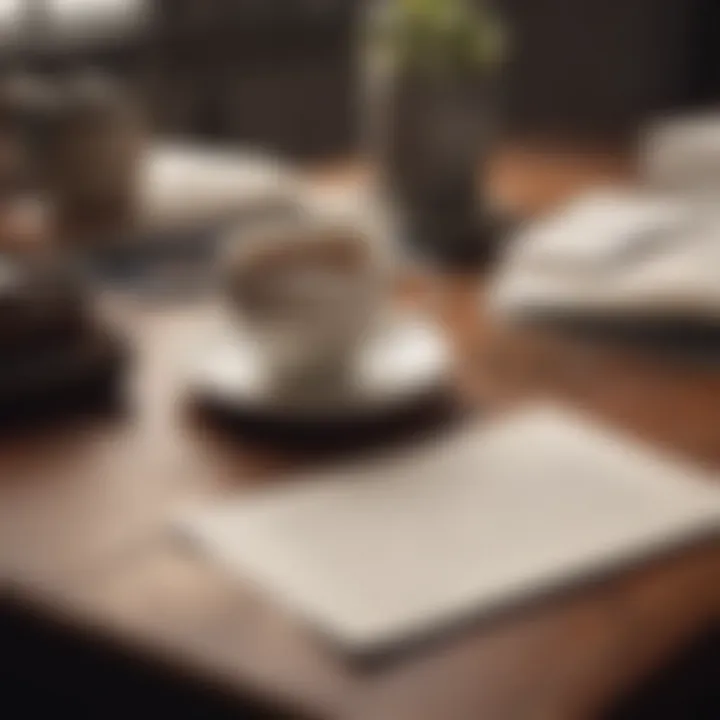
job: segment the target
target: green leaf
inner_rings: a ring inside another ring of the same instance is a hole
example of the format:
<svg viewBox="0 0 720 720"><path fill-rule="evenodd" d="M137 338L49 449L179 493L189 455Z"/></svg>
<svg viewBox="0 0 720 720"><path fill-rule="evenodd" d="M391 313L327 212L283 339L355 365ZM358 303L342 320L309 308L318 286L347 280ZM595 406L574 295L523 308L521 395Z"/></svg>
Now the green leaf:
<svg viewBox="0 0 720 720"><path fill-rule="evenodd" d="M489 69L500 61L505 50L504 36L500 24L488 9L468 0L392 0L386 8L378 29L382 44L386 45L402 65L416 70L431 71L462 71L469 68Z"/></svg>

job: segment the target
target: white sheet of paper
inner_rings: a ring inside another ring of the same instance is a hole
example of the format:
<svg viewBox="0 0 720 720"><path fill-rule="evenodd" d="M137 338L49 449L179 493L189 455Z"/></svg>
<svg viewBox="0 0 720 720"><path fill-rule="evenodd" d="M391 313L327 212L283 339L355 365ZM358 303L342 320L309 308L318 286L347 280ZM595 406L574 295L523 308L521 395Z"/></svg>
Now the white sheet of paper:
<svg viewBox="0 0 720 720"><path fill-rule="evenodd" d="M482 424L418 450L365 465L340 468L311 479L296 479L255 495L192 512L180 524L203 549L232 572L258 584L289 609L331 635L349 650L365 652L441 628L449 622L502 607L672 546L707 531L720 530L720 488L700 472L659 457L576 416L551 407L537 407L492 424Z"/></svg>

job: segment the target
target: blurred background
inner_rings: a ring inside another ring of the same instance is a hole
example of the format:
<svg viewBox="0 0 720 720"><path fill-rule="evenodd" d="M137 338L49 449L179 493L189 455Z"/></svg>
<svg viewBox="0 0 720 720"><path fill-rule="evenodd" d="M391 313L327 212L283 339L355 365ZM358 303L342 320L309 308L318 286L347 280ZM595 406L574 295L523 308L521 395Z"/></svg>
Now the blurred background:
<svg viewBox="0 0 720 720"><path fill-rule="evenodd" d="M18 590L20 620L0 602L0 643L16 665L9 681L26 705L46 694L56 706L90 708L85 717L149 716L148 706L177 717L295 717L330 717L330 695L347 701L367 679L276 618L263 604L239 603L234 584L167 540L167 517L183 502L233 497L289 463L283 454L259 453L247 442L221 443L178 411L178 398L189 394L184 356L203 342L197 332L215 320L214 309L186 290L213 288L217 242L240 240L257 219L302 219L350 194L363 226L329 243L352 251L343 273L383 280L379 300L410 300L442 335L464 384L442 368L466 404L488 416L541 393L584 407L643 436L715 464L720 460L720 378L716 365L665 364L660 350L627 355L612 342L572 343L506 326L493 313L492 284L498 248L520 221L542 216L592 187L609 185L618 194L572 231L572 248L590 246L589 277L622 314L650 310L651 320L666 319L642 292L688 310L688 295L697 298L696 315L717 317L716 257L717 215L709 213L707 244L627 191L632 184L663 187L664 163L653 177L637 159L646 131L656 122L710 110L709 142L691 127L663 156L684 197L718 198L720 138L712 111L720 100L720 3L712 0L477 0L474 15L462 0L395 0L406 13L387 38L381 0L0 0L0 408L15 416L26 393L32 403L49 388L73 408L87 380L102 397L129 377L131 415L9 442L0 450L0 582L7 575ZM665 567L622 605L602 586L588 616L571 607L539 637L532 622L522 643L512 625L499 646L478 642L478 654L461 652L428 683L424 669L408 686L407 715L368 713L370 718L508 718L488 711L494 696L527 704L512 717L536 718L535 697L548 698L546 667L556 672L570 708L581 695L615 698L692 634L717 620L717 545L708 562ZM616 716L657 719L676 688L710 676L718 644L712 636L712 658L701 657L677 682L662 677L650 690L651 706ZM380 234L406 251L392 254L393 274L370 251L377 206L355 200L387 188L398 212ZM660 227L661 242L645 254L623 253L642 234L614 219L626 205ZM227 712L185 695L220 674L236 701ZM575 259L552 245L530 277L549 266L553 280L575 280ZM126 644L131 656L103 664L95 650L95 626ZM267 288L262 261L254 275L229 260L224 278ZM246 710L255 694L292 704L293 713ZM178 304L137 303L134 291L159 288ZM642 273L657 257L679 275L658 274L659 291ZM607 281L605 247L617 247L617 286ZM415 294L390 284L422 268ZM496 647L511 659L500 683L491 657ZM275 304L292 316L297 304L285 297L281 272ZM405 62L383 76L383 50L388 48ZM161 659L171 666L161 679L145 677ZM672 719L691 717L681 692ZM577 675L576 657L600 658ZM380 183L366 183L368 165L380 169ZM517 692L530 676L541 694ZM233 319L246 309L225 297ZM715 362L720 334L714 319L712 334ZM109 286L132 292L120 298L104 292ZM582 287L568 308L587 300ZM546 717L590 717L551 711ZM477 682L476 665L490 673ZM79 639L93 647L78 654Z"/></svg>
<svg viewBox="0 0 720 720"><path fill-rule="evenodd" d="M319 158L348 154L357 144L356 61L365 0L41 0L1 0L0 5L0 50L3 68L55 73L89 66L114 73L128 81L142 97L159 130L173 134L254 143L298 157ZM652 114L719 99L720 52L712 36L720 10L712 0L628 0L622 3L599 0L495 0L513 39L513 51L502 87L505 133L535 135L615 136L633 131Z"/></svg>

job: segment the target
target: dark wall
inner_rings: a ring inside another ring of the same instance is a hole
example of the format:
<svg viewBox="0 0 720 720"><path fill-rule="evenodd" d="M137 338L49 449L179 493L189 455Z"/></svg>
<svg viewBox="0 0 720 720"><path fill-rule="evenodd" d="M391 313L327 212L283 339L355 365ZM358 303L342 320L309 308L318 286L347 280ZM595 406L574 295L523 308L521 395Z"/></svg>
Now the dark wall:
<svg viewBox="0 0 720 720"><path fill-rule="evenodd" d="M151 38L127 38L116 47L82 51L79 56L33 47L31 65L52 68L93 63L138 78L160 128L171 132L262 144L292 155L322 156L352 152L356 139L355 47L360 8L366 0L150 0L158 10ZM552 136L567 139L630 137L647 119L661 113L720 101L720 0L493 0L505 14L510 30L512 54L501 89L505 132L512 136Z"/></svg>
<svg viewBox="0 0 720 720"><path fill-rule="evenodd" d="M0 69L21 69L57 77L89 66L120 76L138 92L159 132L218 141L258 145L295 157L319 157L351 153L354 149L356 120L355 64L359 9L363 0L146 0L152 11L149 21L108 41L107 35L60 47L42 21L32 26L46 31L27 33L13 48L0 48Z"/></svg>
<svg viewBox="0 0 720 720"><path fill-rule="evenodd" d="M355 42L358 26L358 12L362 0L188 0L155 0L157 41L154 104L162 128L180 133L261 145L294 156L318 156L348 153L353 149L355 138Z"/></svg>
<svg viewBox="0 0 720 720"><path fill-rule="evenodd" d="M504 94L505 117L508 131L515 134L539 134L606 137L631 133L647 119L661 112L690 106L711 96L712 78L698 79L704 62L703 53L717 55L715 36L720 37L720 28L706 26L713 7L717 18L717 0L498 0L511 30L513 57L508 66Z"/></svg>
<svg viewBox="0 0 720 720"><path fill-rule="evenodd" d="M687 0L694 9L689 40L690 78L688 87L690 98L695 105L716 105L720 103L720 2L716 0Z"/></svg>

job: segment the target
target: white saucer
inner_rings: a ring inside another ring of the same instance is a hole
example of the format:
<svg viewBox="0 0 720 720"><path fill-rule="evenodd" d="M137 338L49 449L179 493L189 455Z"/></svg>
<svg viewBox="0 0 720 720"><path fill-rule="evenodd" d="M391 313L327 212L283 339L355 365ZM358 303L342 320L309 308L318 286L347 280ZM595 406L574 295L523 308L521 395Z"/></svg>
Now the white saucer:
<svg viewBox="0 0 720 720"><path fill-rule="evenodd" d="M451 350L441 332L428 321L409 314L398 314L382 320L357 355L342 390L321 393L311 401L301 401L278 392L269 373L260 348L250 333L234 323L227 322L212 341L205 343L191 366L190 387L192 395L201 405L248 422L278 422L286 425L301 424L306 430L309 425L382 421L402 415L411 416L431 398L448 397L452 394Z"/></svg>

